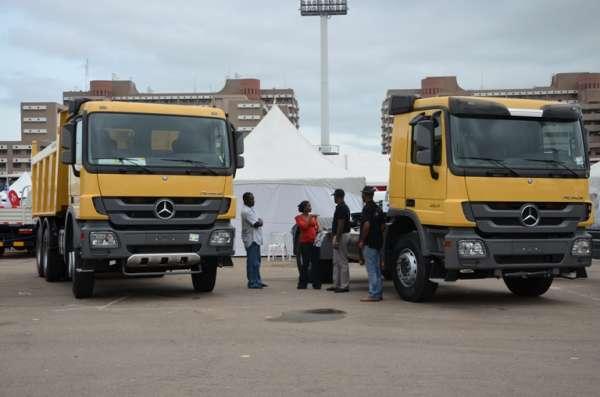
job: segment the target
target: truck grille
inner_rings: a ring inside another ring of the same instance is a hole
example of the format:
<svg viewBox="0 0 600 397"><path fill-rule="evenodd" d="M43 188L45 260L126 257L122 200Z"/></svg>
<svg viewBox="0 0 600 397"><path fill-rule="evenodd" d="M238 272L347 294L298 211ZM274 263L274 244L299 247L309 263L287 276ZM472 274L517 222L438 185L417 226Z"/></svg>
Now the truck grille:
<svg viewBox="0 0 600 397"><path fill-rule="evenodd" d="M111 223L118 229L142 226L147 229L160 228L166 227L179 229L188 228L202 228L212 226L215 222L219 214L227 212L230 205L230 198L186 198L176 197L172 198L140 197L110 198L94 198L94 205L99 212L108 215ZM167 199L172 205L172 216L166 219L159 217L155 209L157 202Z"/></svg>
<svg viewBox="0 0 600 397"><path fill-rule="evenodd" d="M556 255L498 255L494 256L495 261L499 264L535 264L546 263L551 264L560 263L563 259L565 255L554 254Z"/></svg>
<svg viewBox="0 0 600 397"><path fill-rule="evenodd" d="M490 202L486 203L476 202L464 202L463 208L466 218L476 223L478 231L483 235L492 238L496 237L505 238L505 234L528 236L538 238L548 235L570 236L575 232L579 223L587 219L589 211L585 203L535 203L513 202ZM524 210L530 206L534 206L537 221L532 225L527 226L524 220Z"/></svg>
<svg viewBox="0 0 600 397"><path fill-rule="evenodd" d="M171 253L194 252L198 252L201 247L200 243L195 245L155 245L157 246L149 245L128 245L127 248L129 252L133 254L148 253Z"/></svg>

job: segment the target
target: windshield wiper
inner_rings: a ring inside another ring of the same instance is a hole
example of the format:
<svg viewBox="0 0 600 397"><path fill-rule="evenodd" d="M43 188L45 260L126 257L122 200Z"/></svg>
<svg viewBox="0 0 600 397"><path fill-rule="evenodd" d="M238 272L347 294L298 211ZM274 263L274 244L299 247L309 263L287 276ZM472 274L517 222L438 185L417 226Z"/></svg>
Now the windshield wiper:
<svg viewBox="0 0 600 397"><path fill-rule="evenodd" d="M526 161L545 163L548 164L554 164L559 166L566 170L574 176L579 177L580 175L575 171L569 167L563 162L558 160L550 159L522 159Z"/></svg>
<svg viewBox="0 0 600 397"><path fill-rule="evenodd" d="M470 157L460 157L457 159L466 160L478 160L492 162L509 171L513 176L520 177L520 174L518 173L512 168L506 165L503 160L493 158L485 157L472 157L468 156Z"/></svg>
<svg viewBox="0 0 600 397"><path fill-rule="evenodd" d="M219 174L212 169L208 167L206 163L201 161L190 159L178 159L164 158L159 159L162 161L171 162L178 162L187 163L206 171L210 174L216 176Z"/></svg>
<svg viewBox="0 0 600 397"><path fill-rule="evenodd" d="M109 158L105 158L105 159L112 160L117 160L121 162L122 164L126 162L130 164L135 166L144 172L149 174L153 174L153 171L148 168L145 166L130 158L124 157L113 157ZM118 171L122 171L124 172L126 170L121 169Z"/></svg>

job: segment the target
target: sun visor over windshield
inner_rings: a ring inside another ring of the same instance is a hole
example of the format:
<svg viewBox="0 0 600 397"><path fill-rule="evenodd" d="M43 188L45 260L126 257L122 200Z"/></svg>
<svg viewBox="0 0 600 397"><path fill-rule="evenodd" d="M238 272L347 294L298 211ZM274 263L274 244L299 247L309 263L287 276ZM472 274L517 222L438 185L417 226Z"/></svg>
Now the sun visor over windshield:
<svg viewBox="0 0 600 397"><path fill-rule="evenodd" d="M574 121L579 120L581 116L581 112L579 107L571 104L550 104L552 105L547 105L542 108L543 112L542 117L549 119L565 120Z"/></svg>
<svg viewBox="0 0 600 397"><path fill-rule="evenodd" d="M504 117L509 117L510 113L507 107L502 104L493 101L473 99L469 98L452 97L449 101L449 109L451 114L458 116L481 116Z"/></svg>

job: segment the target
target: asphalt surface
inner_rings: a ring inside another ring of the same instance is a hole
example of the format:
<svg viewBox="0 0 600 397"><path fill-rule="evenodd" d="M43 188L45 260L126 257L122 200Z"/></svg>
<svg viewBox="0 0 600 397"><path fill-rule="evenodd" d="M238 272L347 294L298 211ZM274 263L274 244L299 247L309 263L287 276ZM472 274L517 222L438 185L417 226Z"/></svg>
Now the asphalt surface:
<svg viewBox="0 0 600 397"><path fill-rule="evenodd" d="M290 263L264 264L262 274L269 287L260 291L244 289L245 268L242 262L220 271L215 291L210 294L194 294L189 276L173 276L160 279L137 279L105 278L96 282L96 297L86 300L74 300L68 282L48 283L34 275L33 259L16 256L0 259L0 396L180 396L278 396L315 395L338 396L466 396L600 396L600 266L592 266L588 280L558 280L544 297L536 299L515 298L499 280L467 281L441 285L433 303L416 304L400 301L390 282L385 282L384 301L377 303L360 303L367 289L364 268L352 265L352 292L345 294L295 289L296 268Z"/></svg>

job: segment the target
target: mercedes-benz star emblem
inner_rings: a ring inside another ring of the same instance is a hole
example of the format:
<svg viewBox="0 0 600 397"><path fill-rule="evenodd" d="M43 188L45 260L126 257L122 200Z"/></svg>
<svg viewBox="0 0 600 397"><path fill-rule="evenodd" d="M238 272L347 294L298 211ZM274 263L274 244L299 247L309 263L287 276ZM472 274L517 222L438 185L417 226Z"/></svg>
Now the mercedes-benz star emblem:
<svg viewBox="0 0 600 397"><path fill-rule="evenodd" d="M174 204L171 200L167 199L162 199L157 201L154 207L154 211L157 217L161 219L166 220L171 219L175 214L175 208Z"/></svg>
<svg viewBox="0 0 600 397"><path fill-rule="evenodd" d="M533 227L538 225L540 220L539 210L536 206L531 204L526 204L528 205L523 206L521 210L520 218L521 224L527 227Z"/></svg>

